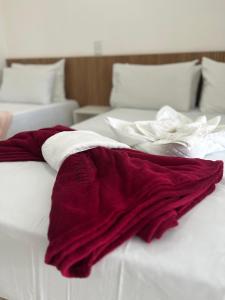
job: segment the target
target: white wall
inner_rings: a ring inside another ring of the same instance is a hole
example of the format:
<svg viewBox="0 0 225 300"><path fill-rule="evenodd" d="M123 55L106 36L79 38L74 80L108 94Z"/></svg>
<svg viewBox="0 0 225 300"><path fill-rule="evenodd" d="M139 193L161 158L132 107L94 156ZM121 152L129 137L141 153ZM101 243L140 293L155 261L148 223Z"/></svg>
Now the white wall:
<svg viewBox="0 0 225 300"><path fill-rule="evenodd" d="M3 0L0 0L0 61L1 59L5 54L6 50L5 37L4 27L3 12L3 8L2 3L3 5Z"/></svg>
<svg viewBox="0 0 225 300"><path fill-rule="evenodd" d="M8 53L8 57L62 56L77 55L90 55L94 53L93 41L102 41L103 54L134 53L171 52L213 50L225 50L225 0L3 0L4 4L5 30Z"/></svg>

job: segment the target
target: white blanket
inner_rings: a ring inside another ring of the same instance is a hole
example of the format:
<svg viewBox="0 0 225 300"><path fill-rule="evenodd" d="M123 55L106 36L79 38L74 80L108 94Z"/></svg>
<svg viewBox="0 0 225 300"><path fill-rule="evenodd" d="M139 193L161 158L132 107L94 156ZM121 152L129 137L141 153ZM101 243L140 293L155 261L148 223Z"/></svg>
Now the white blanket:
<svg viewBox="0 0 225 300"><path fill-rule="evenodd" d="M211 153L221 151L225 149L225 126L218 125L222 118L218 116L208 121L206 116L200 116L194 121L168 106L164 106L157 114L155 120L149 121L145 121L129 122L109 117L108 116L107 121L117 136L119 141L123 142L136 149L155 154L172 156L193 157L197 157L202 158Z"/></svg>
<svg viewBox="0 0 225 300"><path fill-rule="evenodd" d="M48 138L42 146L42 153L45 160L52 168L58 171L61 165L66 158L73 154L97 147L118 148L131 148L125 144L116 141L110 138L101 135L91 131L79 130L81 131L66 131L58 133Z"/></svg>

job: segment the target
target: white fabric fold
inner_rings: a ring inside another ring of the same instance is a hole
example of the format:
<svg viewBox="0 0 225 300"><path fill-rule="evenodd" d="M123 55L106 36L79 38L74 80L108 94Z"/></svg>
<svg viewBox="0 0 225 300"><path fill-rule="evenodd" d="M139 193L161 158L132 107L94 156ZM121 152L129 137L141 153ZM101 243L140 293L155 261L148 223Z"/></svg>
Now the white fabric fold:
<svg viewBox="0 0 225 300"><path fill-rule="evenodd" d="M158 111L155 120L147 121L130 122L108 117L107 121L110 126L117 136L119 141L123 142L136 149L150 153L161 155L189 157L197 157L202 158L211 153L221 151L225 149L225 126L219 125L222 117L218 116L208 121L206 116L200 116L194 121L182 114L176 111L172 108L168 106L165 106Z"/></svg>
<svg viewBox="0 0 225 300"><path fill-rule="evenodd" d="M54 169L58 171L64 160L71 155L76 153L85 151L96 147L117 148L131 148L127 145L119 142L91 131L85 131L82 130L78 131L64 131L56 134L47 139L42 146L42 154L46 162Z"/></svg>

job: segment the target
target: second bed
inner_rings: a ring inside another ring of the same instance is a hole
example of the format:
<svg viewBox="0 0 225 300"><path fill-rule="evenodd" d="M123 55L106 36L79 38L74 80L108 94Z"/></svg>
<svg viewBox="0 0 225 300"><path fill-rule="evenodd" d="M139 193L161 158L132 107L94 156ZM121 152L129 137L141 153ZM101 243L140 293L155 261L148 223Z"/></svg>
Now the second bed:
<svg viewBox="0 0 225 300"><path fill-rule="evenodd" d="M8 138L19 132L30 130L35 130L44 127L48 127L53 126L57 124L62 124L68 126L72 125L73 119L73 110L78 107L78 103L73 100L66 100L57 103L45 104L47 105L20 103L0 103L0 111L10 112L12 119L6 134L5 138Z"/></svg>

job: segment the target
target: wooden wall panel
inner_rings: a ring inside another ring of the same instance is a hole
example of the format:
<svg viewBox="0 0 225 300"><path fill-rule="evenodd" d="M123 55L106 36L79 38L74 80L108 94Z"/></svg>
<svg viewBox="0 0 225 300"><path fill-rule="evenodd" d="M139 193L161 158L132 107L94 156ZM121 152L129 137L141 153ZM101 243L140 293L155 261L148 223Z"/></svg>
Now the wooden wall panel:
<svg viewBox="0 0 225 300"><path fill-rule="evenodd" d="M200 59L204 56L211 58L215 60L225 62L225 52L199 52L197 53L185 53L163 54L128 55L114 56L75 57L70 57L66 58L66 80L65 82L67 98L78 100L81 106L86 105L108 105L112 82L112 67L114 63L150 64L162 64L180 62L189 61L195 59ZM28 59L11 59L8 61L9 65L13 62L39 64L46 64L55 62L61 58L30 58Z"/></svg>

